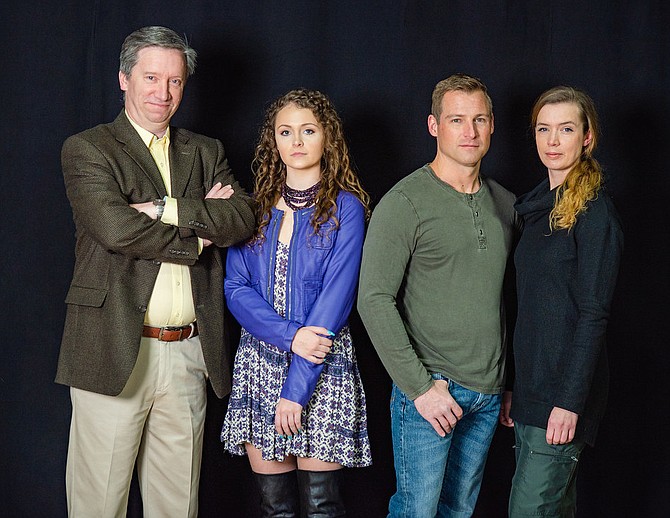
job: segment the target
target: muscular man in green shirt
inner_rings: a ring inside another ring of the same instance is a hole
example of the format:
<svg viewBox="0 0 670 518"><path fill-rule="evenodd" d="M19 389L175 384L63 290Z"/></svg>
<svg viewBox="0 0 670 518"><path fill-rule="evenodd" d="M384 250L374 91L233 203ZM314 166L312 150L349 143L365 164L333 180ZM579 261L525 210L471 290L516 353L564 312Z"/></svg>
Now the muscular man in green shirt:
<svg viewBox="0 0 670 518"><path fill-rule="evenodd" d="M359 294L358 309L377 352L394 382L391 405L393 443L397 490L389 503L389 517L470 516L474 511L488 451L500 410L500 396L504 383L505 329L502 289L507 260L515 239L517 220L513 207L515 196L479 172L481 160L488 150L494 127L492 103L483 82L459 73L436 84L427 128L438 144L435 160L402 179L382 199L373 214L364 247Z"/></svg>

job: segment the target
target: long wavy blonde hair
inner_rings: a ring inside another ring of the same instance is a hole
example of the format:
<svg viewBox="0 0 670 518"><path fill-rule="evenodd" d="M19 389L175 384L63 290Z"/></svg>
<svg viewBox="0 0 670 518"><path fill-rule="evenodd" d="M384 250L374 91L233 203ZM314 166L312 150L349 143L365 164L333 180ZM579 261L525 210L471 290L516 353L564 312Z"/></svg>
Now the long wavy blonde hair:
<svg viewBox="0 0 670 518"><path fill-rule="evenodd" d="M261 127L259 141L256 147L252 167L255 178L254 187L254 196L257 202L257 229L250 242L257 243L264 241L264 233L271 217L271 212L281 194L281 188L286 180L286 166L282 161L275 141L275 123L278 112L289 104L310 110L324 131L324 150L321 162L321 184L315 203L315 210L310 221L315 234L327 220L333 219L337 227L339 223L335 215L337 209L336 200L340 190L348 191L355 195L365 207L366 220L370 214L370 197L363 188L351 165L348 147L344 139L341 121L328 97L322 92L301 88L290 91L270 104Z"/></svg>
<svg viewBox="0 0 670 518"><path fill-rule="evenodd" d="M570 86L557 86L546 91L538 97L533 107L531 117L531 128L535 129L539 112L541 108L548 104L569 103L577 106L582 120L584 136L590 131L591 139L588 145L584 146L579 160L567 175L564 181L557 189L554 206L549 216L550 230L561 229L570 230L574 225L578 215L586 210L587 203L597 197L603 180L602 169L598 162L592 156L599 138L599 126L597 112L593 100L584 92Z"/></svg>

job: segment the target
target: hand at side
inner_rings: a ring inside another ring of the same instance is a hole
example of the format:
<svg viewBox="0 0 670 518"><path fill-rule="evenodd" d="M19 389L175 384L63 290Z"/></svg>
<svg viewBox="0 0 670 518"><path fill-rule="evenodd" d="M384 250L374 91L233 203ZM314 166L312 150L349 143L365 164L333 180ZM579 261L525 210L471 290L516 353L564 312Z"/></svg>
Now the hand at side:
<svg viewBox="0 0 670 518"><path fill-rule="evenodd" d="M435 380L431 388L425 393L415 399L414 403L417 410L423 418L427 420L441 437L444 437L454 429L458 421L462 417L463 413L461 408L451 395L448 389L448 383L444 380Z"/></svg>

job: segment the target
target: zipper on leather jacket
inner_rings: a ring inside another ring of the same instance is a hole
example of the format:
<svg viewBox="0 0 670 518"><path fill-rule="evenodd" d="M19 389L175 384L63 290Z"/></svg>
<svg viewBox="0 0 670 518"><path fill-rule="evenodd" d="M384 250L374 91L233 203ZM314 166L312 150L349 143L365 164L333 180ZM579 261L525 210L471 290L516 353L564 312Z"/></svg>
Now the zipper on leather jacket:
<svg viewBox="0 0 670 518"><path fill-rule="evenodd" d="M295 251L294 250L294 239L297 233L298 235L301 228L302 212L298 211L293 213L294 221L292 235L289 244L289 253L287 271L287 281L286 285L287 293L287 299L286 318L292 321L293 317L294 300L293 299L293 280L294 258Z"/></svg>
<svg viewBox="0 0 670 518"><path fill-rule="evenodd" d="M274 293L273 288L275 280L274 277L277 248L278 233L278 229L284 216L283 211L280 216L271 221L271 228L269 233L270 239L268 244L268 239L266 239L265 245L269 244L272 248L267 264L267 277L268 281L266 285L266 299L271 306L274 306Z"/></svg>

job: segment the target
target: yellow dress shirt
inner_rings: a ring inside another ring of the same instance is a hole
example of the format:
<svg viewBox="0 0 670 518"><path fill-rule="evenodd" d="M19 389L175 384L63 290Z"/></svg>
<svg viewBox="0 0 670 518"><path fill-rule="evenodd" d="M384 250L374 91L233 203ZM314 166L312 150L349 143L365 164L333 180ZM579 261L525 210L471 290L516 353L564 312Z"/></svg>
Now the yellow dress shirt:
<svg viewBox="0 0 670 518"><path fill-rule="evenodd" d="M190 272L188 266L162 262L144 319L145 324L157 327L170 326L180 326L189 324L195 320L195 311L192 292ZM127 114L129 120L149 149L160 172L168 194L163 215L161 219L162 224L178 225L177 199L171 198L171 182L169 158L170 132L169 126L165 135L159 139L155 135L136 124Z"/></svg>

